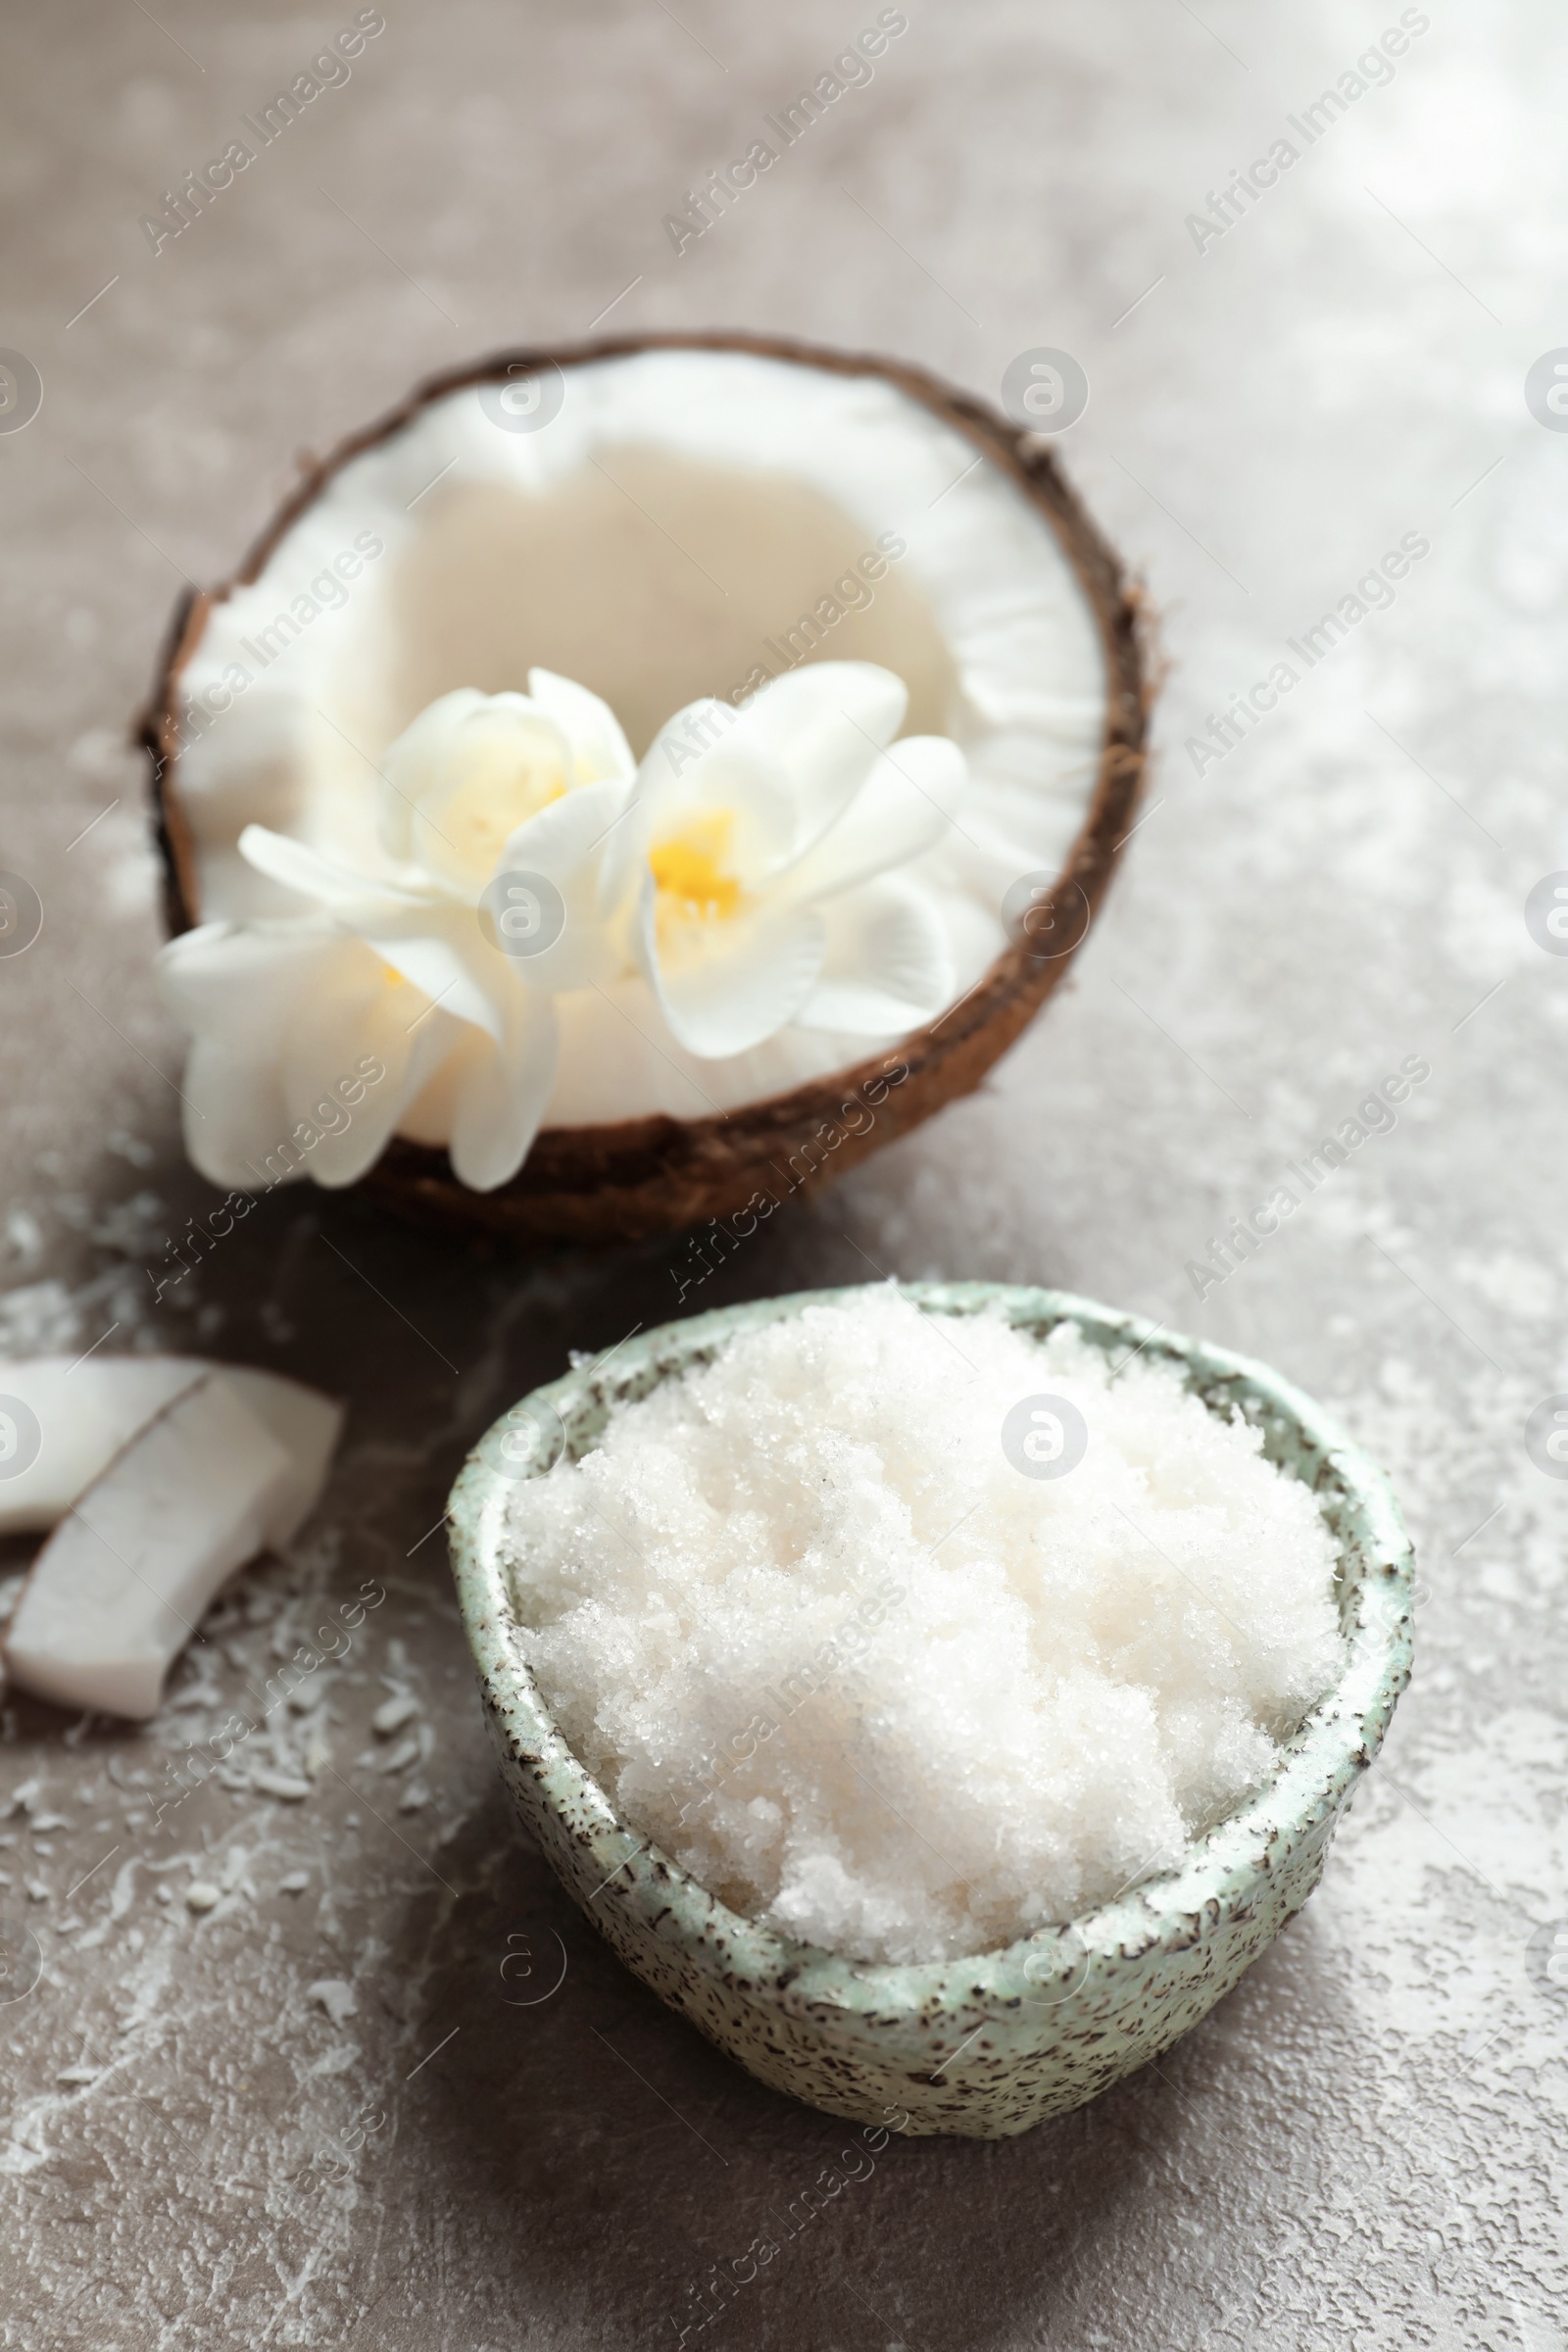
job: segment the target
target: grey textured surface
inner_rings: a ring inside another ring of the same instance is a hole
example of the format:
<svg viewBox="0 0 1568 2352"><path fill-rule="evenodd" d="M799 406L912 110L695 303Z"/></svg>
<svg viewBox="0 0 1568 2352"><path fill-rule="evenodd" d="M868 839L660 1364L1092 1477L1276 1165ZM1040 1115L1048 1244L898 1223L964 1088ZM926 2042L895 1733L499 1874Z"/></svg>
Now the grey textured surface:
<svg viewBox="0 0 1568 2352"><path fill-rule="evenodd" d="M387 32L211 211L154 260L136 217L306 62L339 18L60 1L6 21L1 172L13 241L0 334L43 373L42 415L0 444L6 631L4 860L43 894L44 937L0 971L6 1257L0 1346L200 1345L342 1387L354 1415L327 1507L293 1558L248 1576L147 1733L10 1705L0 1747L0 1901L37 1936L43 1977L0 2017L8 2136L0 2144L0 2339L13 2345L544 2347L677 2341L712 2265L759 2265L707 2333L744 2347L1503 2346L1561 2352L1567 2001L1531 1937L1568 1917L1562 1488L1526 1455L1524 1418L1568 1380L1561 1206L1568 970L1525 930L1526 894L1567 860L1561 780L1567 442L1526 411L1525 371L1561 341L1568 191L1558 117L1568 27L1544 2L1450 9L1201 255L1184 220L1348 69L1399 10L1167 4L932 7L734 213L677 259L660 218L876 13L608 0L592 8L389 7ZM1416 1681L1309 1910L1172 2057L1075 2115L1011 2143L848 2146L822 2118L757 2087L635 1985L516 1838L487 1750L433 1522L466 1444L510 1398L671 1308L678 1249L520 1268L409 1239L350 1201L276 1198L154 1310L167 1241L207 1199L176 1150L175 1046L147 979L158 924L135 769L117 749L174 589L224 569L311 448L373 414L415 374L506 339L578 334L618 296L612 323L749 323L906 353L990 395L1020 350L1060 344L1082 358L1094 394L1063 454L1164 613L1171 662L1152 811L1074 983L986 1088L809 1212L783 1214L687 1304L892 1271L1060 1283L1263 1355L1324 1399L1394 1471L1423 1560ZM368 1579L385 1587L318 1709L240 1745L226 1770L153 1829L168 1758ZM1252 1259L1198 1301L1184 1265L1408 1054L1433 1075ZM1199 777L1185 743L1409 531L1432 551L1249 738ZM422 1701L401 1734L369 1731L389 1679ZM181 1899L193 1875L226 1889L203 1916ZM258 1785L304 1771L303 1800Z"/></svg>

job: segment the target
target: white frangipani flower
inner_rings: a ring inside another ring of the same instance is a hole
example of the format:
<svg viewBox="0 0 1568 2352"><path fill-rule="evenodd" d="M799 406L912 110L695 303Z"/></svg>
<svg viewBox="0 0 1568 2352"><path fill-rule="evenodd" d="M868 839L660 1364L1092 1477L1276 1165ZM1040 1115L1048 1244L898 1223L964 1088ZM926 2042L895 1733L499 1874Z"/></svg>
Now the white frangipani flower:
<svg viewBox="0 0 1568 2352"><path fill-rule="evenodd" d="M529 672L529 696L507 692L489 698L475 689L459 689L430 704L390 747L383 760L382 841L392 858L416 865L472 903L488 882L511 836L532 815L579 787L602 781L631 782L636 765L618 722L603 700L566 679L537 667Z"/></svg>
<svg viewBox="0 0 1568 2352"><path fill-rule="evenodd" d="M213 1182L244 1188L276 1180L278 1157L310 1152L302 1167L326 1187L351 1184L376 1160L394 1131L447 1148L461 1182L489 1191L517 1172L537 1130L556 1071L557 1038L551 992L610 976L622 959L598 912L594 854L624 807L635 764L612 711L584 689L536 668L528 697L461 690L429 706L385 755L381 836L389 867L378 875L351 871L293 839L251 824L238 844L249 864L296 894L312 910L297 917L203 925L170 943L159 960L165 998L193 1037L185 1081L187 1152ZM560 938L533 957L515 960L489 943L476 918L477 900L498 867L522 867L558 888L568 914ZM386 1072L336 1117L342 1088L367 1058Z"/></svg>
<svg viewBox="0 0 1568 2352"><path fill-rule="evenodd" d="M601 902L608 909L632 893L630 949L675 1039L694 1054L714 1058L744 1053L788 1024L886 1037L933 1017L953 995L952 960L934 908L918 888L885 878L932 847L945 834L966 780L964 755L947 738L914 737L893 744L907 704L906 688L892 672L862 662L805 665L770 684L740 714L715 700L695 703L665 724L640 767L632 799L605 856Z"/></svg>
<svg viewBox="0 0 1568 2352"><path fill-rule="evenodd" d="M740 713L718 701L695 703L666 723L639 768L609 707L582 687L535 668L527 696L460 690L428 706L384 756L379 871L356 871L297 840L253 824L239 838L246 861L300 900L302 912L246 923L210 922L172 942L160 959L164 994L193 1037L185 1083L187 1151L214 1182L245 1188L292 1171L337 1187L363 1176L394 1133L447 1149L460 1181L491 1191L521 1166L546 1110L558 1064L554 996L642 975L674 1042L705 1059L742 1054L788 1025L894 1037L930 1018L953 997L953 967L941 922L918 883L893 875L943 836L966 778L962 753L945 738L894 740L908 699L899 678L868 663L810 664L774 682ZM526 947L512 953L491 902L519 894L534 922ZM345 1083L374 1067L340 1117Z"/></svg>

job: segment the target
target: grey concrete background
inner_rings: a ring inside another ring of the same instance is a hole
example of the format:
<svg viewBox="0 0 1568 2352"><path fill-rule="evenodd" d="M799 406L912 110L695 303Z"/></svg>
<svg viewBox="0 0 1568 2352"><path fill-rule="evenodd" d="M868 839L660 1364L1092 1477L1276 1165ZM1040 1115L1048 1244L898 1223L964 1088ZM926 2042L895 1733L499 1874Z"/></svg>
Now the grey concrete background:
<svg viewBox="0 0 1568 2352"><path fill-rule="evenodd" d="M1562 1489L1525 1454L1525 1417L1568 1380L1563 1332L1568 968L1526 931L1526 894L1568 859L1563 784L1567 440L1527 411L1526 370L1568 339L1562 16L1541 0L1431 1L1429 27L1246 216L1199 249L1186 219L1397 21L1396 0L1331 0L1307 14L1255 0L908 4L909 30L728 219L677 258L661 218L877 14L812 0L768 15L720 0L592 0L576 9L397 1L353 72L156 260L137 219L350 19L196 0L61 0L6 16L0 338L42 372L42 414L1 443L5 864L43 895L44 936L0 970L4 1262L0 1348L198 1345L342 1388L354 1412L330 1498L293 1556L240 1580L146 1732L7 1703L0 1745L0 1906L38 1944L39 1982L1 2011L0 2342L16 2346L564 2347L679 2342L705 2275L770 2232L780 2251L697 2341L852 2349L1502 2346L1561 2352L1567 1991L1546 1973L1550 1930L1568 1918ZM609 324L751 324L910 356L994 398L1007 361L1041 343L1077 354L1094 389L1064 458L1162 612L1169 665L1151 812L1074 982L984 1089L820 1202L780 1217L689 1305L887 1269L1061 1282L1261 1353L1333 1402L1396 1474L1423 1558L1417 1679L1312 1905L1217 2013L1164 2061L1080 2114L1010 2144L896 2143L793 2238L784 2217L848 2135L749 2082L627 1979L512 1832L487 1757L434 1523L466 1442L513 1396L672 1307L676 1247L518 1264L413 1239L350 1200L279 1196L155 1308L153 1276L206 1191L180 1164L176 1045L148 981L159 926L139 774L121 747L174 591L225 569L311 450L375 413L417 374L507 340L579 336L612 303ZM155 1825L169 1761L366 1581L385 1587L320 1702ZM1186 1262L1407 1054L1432 1077L1252 1261L1197 1298ZM1432 552L1250 738L1199 774L1187 742L1408 531ZM384 1740L368 1716L405 1687L421 1712ZM193 1876L223 1894L202 1917L182 1900Z"/></svg>

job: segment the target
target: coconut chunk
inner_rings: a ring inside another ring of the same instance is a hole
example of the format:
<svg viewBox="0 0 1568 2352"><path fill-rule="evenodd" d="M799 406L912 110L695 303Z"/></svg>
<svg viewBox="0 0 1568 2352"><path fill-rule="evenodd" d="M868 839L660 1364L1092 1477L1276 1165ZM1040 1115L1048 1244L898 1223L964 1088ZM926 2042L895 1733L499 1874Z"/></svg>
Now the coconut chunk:
<svg viewBox="0 0 1568 2352"><path fill-rule="evenodd" d="M107 1357L91 1361L61 1356L0 1362L0 1534L51 1530L137 1434L172 1402L209 1377L227 1380L294 1460L296 1476L266 1538L273 1545L290 1539L318 1493L342 1427L342 1406L299 1382L265 1371L182 1357Z"/></svg>
<svg viewBox="0 0 1568 2352"><path fill-rule="evenodd" d="M171 1402L206 1377L212 1367L200 1360L178 1357L135 1356L75 1359L59 1356L0 1362L0 1534L50 1530L141 1429Z"/></svg>
<svg viewBox="0 0 1568 2352"><path fill-rule="evenodd" d="M144 1719L156 1713L165 1673L224 1578L259 1550L288 1538L316 1496L338 1427L339 1407L290 1381L213 1368L166 1404L74 1502L38 1556L14 1618L4 1656L14 1682L56 1702Z"/></svg>
<svg viewBox="0 0 1568 2352"><path fill-rule="evenodd" d="M267 1544L275 1548L289 1541L318 1499L342 1429L345 1407L319 1392L285 1377L247 1367L225 1366L216 1375L232 1387L290 1457L293 1475L265 1533Z"/></svg>

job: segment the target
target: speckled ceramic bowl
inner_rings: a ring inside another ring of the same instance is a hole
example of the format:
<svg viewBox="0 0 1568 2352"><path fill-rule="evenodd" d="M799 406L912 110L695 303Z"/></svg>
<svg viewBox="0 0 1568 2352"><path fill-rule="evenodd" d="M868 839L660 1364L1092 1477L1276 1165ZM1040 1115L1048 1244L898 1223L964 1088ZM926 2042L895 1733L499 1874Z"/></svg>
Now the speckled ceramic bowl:
<svg viewBox="0 0 1568 2352"><path fill-rule="evenodd" d="M624 1822L564 1740L528 1671L500 1552L504 1516L518 1474L504 1450L511 1415L480 1444L456 1484L450 1505L455 1574L492 1735L516 1810L586 1915L644 1983L763 2082L836 2116L920 2134L1005 2136L1078 2105L1168 2047L1217 2002L1313 1891L1341 1812L1379 1745L1411 1667L1411 1549L1388 1480L1306 1396L1264 1367L1070 1295L983 1284L903 1286L923 1312L964 1316L999 1300L1013 1323L1040 1334L1068 1319L1098 1348L1173 1362L1212 1410L1240 1409L1263 1429L1266 1454L1313 1489L1340 1550L1339 1592L1348 1650L1343 1675L1290 1741L1278 1776L1192 1848L1181 1865L1069 1924L967 1960L905 1966L871 1965L788 1940L729 1909ZM576 1454L590 1450L613 1402L640 1396L749 1327L853 1292L819 1292L750 1303L649 1332L527 1398L525 1409Z"/></svg>

